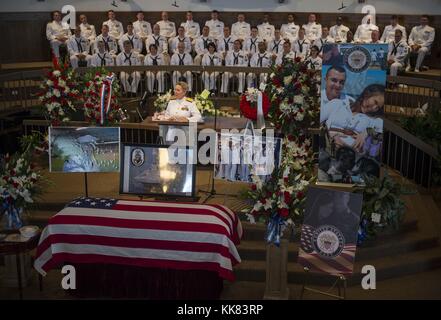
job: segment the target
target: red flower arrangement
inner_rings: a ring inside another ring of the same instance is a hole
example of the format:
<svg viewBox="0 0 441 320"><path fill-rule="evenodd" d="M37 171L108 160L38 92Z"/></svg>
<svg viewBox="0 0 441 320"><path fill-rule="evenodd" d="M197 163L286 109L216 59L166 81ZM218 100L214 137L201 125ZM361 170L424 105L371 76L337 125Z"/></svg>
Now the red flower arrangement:
<svg viewBox="0 0 441 320"><path fill-rule="evenodd" d="M248 88L245 94L242 95L240 103L240 108L242 115L248 119L253 120L257 120L257 98L260 91L254 88ZM262 92L262 106L264 118L268 114L270 107L270 100L268 96L265 92Z"/></svg>

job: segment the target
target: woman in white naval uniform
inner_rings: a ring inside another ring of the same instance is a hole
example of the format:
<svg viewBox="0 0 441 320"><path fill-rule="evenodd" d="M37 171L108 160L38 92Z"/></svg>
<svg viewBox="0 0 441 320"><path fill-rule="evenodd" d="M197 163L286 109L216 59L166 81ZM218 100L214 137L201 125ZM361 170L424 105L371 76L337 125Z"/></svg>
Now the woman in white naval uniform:
<svg viewBox="0 0 441 320"><path fill-rule="evenodd" d="M171 121L185 122L189 122L196 123L202 121L202 116L196 105L192 99L186 97L188 87L187 83L183 82L177 82L175 86L174 93L174 99L170 100L165 111L165 116ZM177 131L176 132L177 127L171 126L160 126L160 136L165 137L164 142L166 143L172 141L174 141ZM188 136L188 126L183 126L179 128L186 132L186 136Z"/></svg>

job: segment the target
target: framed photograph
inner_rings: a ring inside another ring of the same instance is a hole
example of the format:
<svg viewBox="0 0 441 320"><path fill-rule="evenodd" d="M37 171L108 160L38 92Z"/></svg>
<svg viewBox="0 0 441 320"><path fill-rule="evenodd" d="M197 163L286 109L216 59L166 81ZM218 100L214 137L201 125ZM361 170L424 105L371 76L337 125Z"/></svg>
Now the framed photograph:
<svg viewBox="0 0 441 320"><path fill-rule="evenodd" d="M320 140L318 180L324 182L364 185L366 176L380 176L381 156L383 144L383 119L384 115L388 44L365 44L361 45L345 44L325 44L323 58L320 120L323 134Z"/></svg>
<svg viewBox="0 0 441 320"><path fill-rule="evenodd" d="M346 192L322 188L310 187L308 191L306 207L304 219L302 226L298 262L303 266L314 272L321 272L336 275L348 275L352 274L354 265L357 241L357 235L360 222L360 218L363 198L362 194Z"/></svg>
<svg viewBox="0 0 441 320"><path fill-rule="evenodd" d="M227 133L222 133L217 136L217 145L215 158L214 173L215 178L220 179L250 183L252 182L251 176L254 175L260 176L263 181L270 177L274 170L280 166L282 149L282 140L279 138L269 138L251 135Z"/></svg>
<svg viewBox="0 0 441 320"><path fill-rule="evenodd" d="M123 144L121 155L120 190L120 194L133 194L143 196L162 196L185 197L195 197L196 165L194 162L196 155L196 150L185 146L179 147L171 147L167 145L141 144Z"/></svg>
<svg viewBox="0 0 441 320"><path fill-rule="evenodd" d="M66 173L79 172L119 172L120 166L120 128L116 127L49 127L49 162L50 172L62 172Z"/></svg>

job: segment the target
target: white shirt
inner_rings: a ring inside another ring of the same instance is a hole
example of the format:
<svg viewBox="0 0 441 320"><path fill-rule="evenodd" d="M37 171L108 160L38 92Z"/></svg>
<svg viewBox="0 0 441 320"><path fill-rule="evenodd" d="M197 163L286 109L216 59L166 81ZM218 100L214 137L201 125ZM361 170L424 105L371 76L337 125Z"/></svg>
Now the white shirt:
<svg viewBox="0 0 441 320"><path fill-rule="evenodd" d="M210 37L201 36L195 40L194 50L195 50L198 55L202 55L208 52L208 47L207 47L209 43L214 42L214 40Z"/></svg>
<svg viewBox="0 0 441 320"><path fill-rule="evenodd" d="M113 66L114 64L114 60L112 56L108 53L107 52L101 53L98 52L98 53L93 54L91 60L91 65L92 67L109 66Z"/></svg>
<svg viewBox="0 0 441 320"><path fill-rule="evenodd" d="M222 64L222 59L221 55L217 52L215 52L212 54L208 53L204 54L202 59L201 64L203 66L221 66Z"/></svg>
<svg viewBox="0 0 441 320"><path fill-rule="evenodd" d="M233 51L229 51L226 56L225 59L225 65L228 66L248 66L248 60L247 55L244 51L240 50L237 52Z"/></svg>
<svg viewBox="0 0 441 320"><path fill-rule="evenodd" d="M315 22L312 23L304 24L303 27L305 30L305 36L310 42L314 42L316 39L321 38L322 32L322 25Z"/></svg>
<svg viewBox="0 0 441 320"><path fill-rule="evenodd" d="M158 53L168 53L168 43L165 37L158 35L156 35L152 34L148 36L145 43L147 53L149 53L149 46L152 44L156 44L158 48Z"/></svg>
<svg viewBox="0 0 441 320"><path fill-rule="evenodd" d="M94 25L87 24L81 23L80 25L81 31L81 35L87 39L92 43L95 41L96 35L96 31Z"/></svg>
<svg viewBox="0 0 441 320"><path fill-rule="evenodd" d="M172 116L186 117L189 121L194 122L199 122L202 118L201 114L193 100L185 97L182 99L174 99L170 100L165 111L165 115L169 117Z"/></svg>
<svg viewBox="0 0 441 320"><path fill-rule="evenodd" d="M379 29L376 25L372 24L361 24L363 25L359 25L354 36L354 42L359 43L370 43L372 42L371 35L373 30L379 31Z"/></svg>
<svg viewBox="0 0 441 320"><path fill-rule="evenodd" d="M190 54L186 53L181 54L177 52L173 54L170 61L170 65L193 65L193 60ZM182 62L184 64L181 64L181 60Z"/></svg>
<svg viewBox="0 0 441 320"><path fill-rule="evenodd" d="M401 30L403 39L407 39L407 35L405 27L402 26L398 24L395 27L391 25L386 26L380 39L383 43L389 43L395 40L395 31L397 30Z"/></svg>
<svg viewBox="0 0 441 320"><path fill-rule="evenodd" d="M151 54L147 54L144 60L144 65L149 66L153 66L154 64L155 59L157 64L158 65L165 65L165 62L163 54L158 54L154 56Z"/></svg>
<svg viewBox="0 0 441 320"><path fill-rule="evenodd" d="M428 47L426 48L430 49L433 43L435 36L435 29L427 25L428 26L422 27L424 26L417 26L412 28L409 38L408 42L409 46L415 45L419 45L423 47Z"/></svg>
<svg viewBox="0 0 441 320"><path fill-rule="evenodd" d="M143 47L142 39L138 36L135 34L130 35L127 33L126 33L120 38L119 43L120 51L124 51L124 47L123 45L124 41L129 41L132 43L132 47L134 51L135 51L139 54L142 51Z"/></svg>
<svg viewBox="0 0 441 320"><path fill-rule="evenodd" d="M74 35L72 36L71 36L67 42L67 46L68 50L70 56L82 53L82 54L87 55L89 54L90 44L90 43L85 37L81 36L78 38Z"/></svg>
<svg viewBox="0 0 441 320"><path fill-rule="evenodd" d="M329 35L333 38L336 43L346 43L347 41L347 34L350 30L347 26L341 25L335 25L330 28L330 30Z"/></svg>
<svg viewBox="0 0 441 320"><path fill-rule="evenodd" d="M160 35L167 38L172 38L176 36L176 30L175 23L171 21L167 20L168 21L161 20L156 23L160 26Z"/></svg>
<svg viewBox="0 0 441 320"><path fill-rule="evenodd" d="M287 39L289 39L292 43L298 36L298 34L300 27L293 22L292 23L282 24L281 30L281 34L282 38Z"/></svg>
<svg viewBox="0 0 441 320"><path fill-rule="evenodd" d="M250 37L251 33L251 28L249 23L243 22L237 22L232 25L231 34L237 38L243 40L244 40L249 37Z"/></svg>
<svg viewBox="0 0 441 320"><path fill-rule="evenodd" d="M258 34L260 38L267 40L265 41L267 42L272 41L270 40L274 38L275 29L274 25L269 24L271 23L265 22L257 26L258 30Z"/></svg>
<svg viewBox="0 0 441 320"><path fill-rule="evenodd" d="M262 38L258 37L254 38L250 37L246 39L243 46L243 50L247 52L248 53L254 54L254 53L258 52L258 43L264 41Z"/></svg>
<svg viewBox="0 0 441 320"><path fill-rule="evenodd" d="M268 42L267 51L271 53L278 54L282 52L283 50L283 45L285 41L281 38L278 40L276 40L274 39Z"/></svg>
<svg viewBox="0 0 441 320"><path fill-rule="evenodd" d="M209 37L217 39L221 38L223 34L224 24L222 21L216 20L210 19L212 20L206 21L205 26L208 26L209 28Z"/></svg>
<svg viewBox="0 0 441 320"><path fill-rule="evenodd" d="M271 55L269 53L265 52L263 54L261 53L256 53L251 57L250 64L251 67L270 67L272 63Z"/></svg>
<svg viewBox="0 0 441 320"><path fill-rule="evenodd" d="M170 44L170 51L173 53L177 52L179 42L184 42L185 46L185 50L183 50L187 53L190 53L192 48L191 47L191 41L189 37L184 36L184 38L181 38L178 36L171 39Z"/></svg>
<svg viewBox="0 0 441 320"><path fill-rule="evenodd" d="M98 36L95 41L94 52L98 52L98 42L102 41L105 45L105 51L110 53L111 54L115 55L117 53L118 49L117 42L113 37L110 36L104 37L102 34Z"/></svg>
<svg viewBox="0 0 441 320"><path fill-rule="evenodd" d="M124 31L122 23L116 20L110 20L110 19L104 22L103 21L103 25L107 25L109 28L109 35L110 35L117 40L119 40L122 36L124 33Z"/></svg>
<svg viewBox="0 0 441 320"><path fill-rule="evenodd" d="M68 24L64 22L59 22L54 21L47 23L46 30L46 34L48 41L55 40L57 37L64 36L68 39L71 34L71 32Z"/></svg>
<svg viewBox="0 0 441 320"><path fill-rule="evenodd" d="M128 54L124 52L119 53L116 58L116 65L119 66L132 66L141 65L141 62L140 62L138 53L137 53L133 51L132 52Z"/></svg>
<svg viewBox="0 0 441 320"><path fill-rule="evenodd" d="M185 30L185 36L186 36L192 39L195 39L200 36L200 28L199 23L196 22L192 20L193 21L188 21L181 23L181 26L183 26Z"/></svg>
<svg viewBox="0 0 441 320"><path fill-rule="evenodd" d="M148 35L152 34L152 30L151 25L149 22L142 20L140 21L138 20L134 22L133 23L134 32L138 37L142 38L146 38L149 36Z"/></svg>
<svg viewBox="0 0 441 320"><path fill-rule="evenodd" d="M300 56L305 57L309 55L310 45L311 47L311 42L306 37L302 40L298 39L294 41L293 46L293 51L295 51L299 57Z"/></svg>
<svg viewBox="0 0 441 320"><path fill-rule="evenodd" d="M329 35L326 39L320 38L315 40L313 44L314 45L318 47L320 52L322 51L324 45L328 43L333 43L335 42L333 38L330 36Z"/></svg>
<svg viewBox="0 0 441 320"><path fill-rule="evenodd" d="M396 62L400 63L404 65L407 56L409 51L409 47L407 43L403 38L400 42L396 43L393 41L389 43L388 51L388 55L387 59L389 60L393 59Z"/></svg>
<svg viewBox="0 0 441 320"><path fill-rule="evenodd" d="M315 58L314 58L310 56L310 57L307 58L305 62L307 65L309 69L317 70L321 70L322 68L322 60L319 56Z"/></svg>
<svg viewBox="0 0 441 320"><path fill-rule="evenodd" d="M232 50L233 50L234 41L237 40L232 36L231 35L227 38L223 37L219 38L217 42L217 46L218 52L226 52Z"/></svg>
<svg viewBox="0 0 441 320"><path fill-rule="evenodd" d="M290 53L284 54L282 50L277 56L276 61L275 60L276 65L281 65L283 61L284 58L294 60L297 56L298 55L294 52L292 51L288 52Z"/></svg>
<svg viewBox="0 0 441 320"><path fill-rule="evenodd" d="M341 103L346 104L344 105L350 106L353 101L354 103L355 99L343 93L341 94L340 99L337 99L329 100L326 94L326 89L324 88L321 92L321 100L320 119L320 123L327 121L330 116L335 110L332 104L329 103L332 101L341 101Z"/></svg>

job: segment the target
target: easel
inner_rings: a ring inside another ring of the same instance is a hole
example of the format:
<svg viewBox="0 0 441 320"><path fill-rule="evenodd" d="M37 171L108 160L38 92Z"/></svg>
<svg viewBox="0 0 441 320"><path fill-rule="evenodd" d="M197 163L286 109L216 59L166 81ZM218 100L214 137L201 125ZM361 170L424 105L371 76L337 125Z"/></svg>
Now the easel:
<svg viewBox="0 0 441 320"><path fill-rule="evenodd" d="M307 287L307 280L305 279L304 283L303 283L300 295L300 300L304 299L303 298L304 292L307 291L319 294L340 300L345 300L346 298L347 280L345 276L343 275L335 275L336 279L334 283L330 288L328 291L323 291L309 287ZM336 295L329 292L336 286L337 286L338 291L338 295ZM305 273L309 275L309 268L305 267L304 268ZM343 290L343 294L342 296L342 292Z"/></svg>
<svg viewBox="0 0 441 320"><path fill-rule="evenodd" d="M89 197L88 190L88 173L86 172L84 172L84 181L85 193L85 197Z"/></svg>

